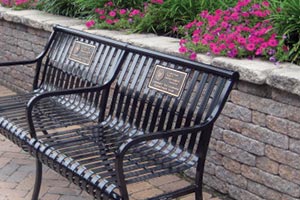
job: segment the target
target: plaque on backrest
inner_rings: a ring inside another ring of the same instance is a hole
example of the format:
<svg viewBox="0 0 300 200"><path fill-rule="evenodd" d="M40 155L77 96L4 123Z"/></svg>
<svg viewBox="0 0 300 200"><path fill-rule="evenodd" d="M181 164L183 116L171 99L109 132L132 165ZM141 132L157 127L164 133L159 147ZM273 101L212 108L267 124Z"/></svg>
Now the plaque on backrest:
<svg viewBox="0 0 300 200"><path fill-rule="evenodd" d="M187 73L181 71L168 68L160 65L156 65L154 71L150 80L149 87L150 88L163 92L176 97L180 96L182 92L185 82L186 76L187 78Z"/></svg>
<svg viewBox="0 0 300 200"><path fill-rule="evenodd" d="M74 41L73 45L70 52L69 59L76 62L86 65L90 65L91 62L95 52L96 48L94 45L87 44L79 41Z"/></svg>

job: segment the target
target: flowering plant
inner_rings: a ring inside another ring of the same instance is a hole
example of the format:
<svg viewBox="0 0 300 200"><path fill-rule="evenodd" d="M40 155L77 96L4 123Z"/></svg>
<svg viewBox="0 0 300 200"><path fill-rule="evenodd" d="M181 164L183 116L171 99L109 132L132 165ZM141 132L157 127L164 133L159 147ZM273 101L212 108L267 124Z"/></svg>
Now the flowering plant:
<svg viewBox="0 0 300 200"><path fill-rule="evenodd" d="M25 9L30 8L35 6L38 1L39 0L0 0L0 4L7 7L14 7L14 9Z"/></svg>
<svg viewBox="0 0 300 200"><path fill-rule="evenodd" d="M125 29L130 28L141 19L144 15L144 11L143 11L139 9L130 8L132 9L126 8L117 8L117 6L111 1L110 1L105 4L103 8L96 8L95 11L97 18L96 20L91 20L86 22L86 26L89 28L94 27L92 26L97 26L97 28L120 29Z"/></svg>
<svg viewBox="0 0 300 200"><path fill-rule="evenodd" d="M269 9L269 1L264 1L259 4L251 2L251 0L239 0L235 7L224 10L216 10L212 15L207 11L203 11L199 14L198 18L182 27L181 30L185 36L180 41L180 45L179 52L188 54L191 59L196 59L196 53L199 52L217 55L242 58L240 57L246 57L250 58L263 56L267 58L271 61L274 61L288 50L286 46L283 45L283 42L279 42L280 37L275 32L267 17L272 13Z"/></svg>

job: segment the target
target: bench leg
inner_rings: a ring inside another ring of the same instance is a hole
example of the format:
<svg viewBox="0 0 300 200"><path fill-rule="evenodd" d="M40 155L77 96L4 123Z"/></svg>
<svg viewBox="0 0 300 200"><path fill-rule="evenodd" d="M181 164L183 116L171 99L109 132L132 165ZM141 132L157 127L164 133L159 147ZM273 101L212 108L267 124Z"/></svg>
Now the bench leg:
<svg viewBox="0 0 300 200"><path fill-rule="evenodd" d="M41 184L42 178L42 164L37 158L36 160L36 174L34 188L32 196L32 200L38 200Z"/></svg>
<svg viewBox="0 0 300 200"><path fill-rule="evenodd" d="M196 189L195 194L195 200L203 200L202 191L202 187L200 187Z"/></svg>

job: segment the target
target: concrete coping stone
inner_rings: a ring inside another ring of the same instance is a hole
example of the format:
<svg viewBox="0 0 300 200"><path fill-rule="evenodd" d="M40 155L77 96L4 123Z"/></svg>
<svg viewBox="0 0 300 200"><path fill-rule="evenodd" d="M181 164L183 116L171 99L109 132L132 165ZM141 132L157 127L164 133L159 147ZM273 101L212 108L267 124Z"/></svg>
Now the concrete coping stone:
<svg viewBox="0 0 300 200"><path fill-rule="evenodd" d="M179 39L168 37L159 36L152 34L137 34L135 33L131 34L125 31L103 30L89 30L87 29L83 20L75 19L67 17L55 15L36 10L26 10L16 11L9 8L0 7L0 18L11 22L20 23L30 27L51 32L53 25L57 24L99 35L109 37L114 39L150 49L183 57L178 51L179 47ZM228 69L239 71L241 80L259 85L267 84L272 87L292 93L300 96L300 66L289 63L280 63L276 65L273 63L256 59L252 60L246 59L235 59L224 57L213 57L202 54L197 54L197 61L198 61Z"/></svg>

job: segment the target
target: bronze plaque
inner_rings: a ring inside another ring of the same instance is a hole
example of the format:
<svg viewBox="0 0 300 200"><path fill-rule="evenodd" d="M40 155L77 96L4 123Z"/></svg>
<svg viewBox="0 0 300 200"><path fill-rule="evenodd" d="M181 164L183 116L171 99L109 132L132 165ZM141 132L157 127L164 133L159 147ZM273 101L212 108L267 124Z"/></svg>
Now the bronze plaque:
<svg viewBox="0 0 300 200"><path fill-rule="evenodd" d="M95 52L96 48L96 46L88 44L78 41L74 41L69 57L70 60L86 65L90 65L91 62Z"/></svg>
<svg viewBox="0 0 300 200"><path fill-rule="evenodd" d="M167 68L160 65L156 65L152 76L149 84L149 88L155 89L159 91L163 92L176 97L180 96L181 93L183 89L187 75L187 73L172 69Z"/></svg>

